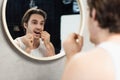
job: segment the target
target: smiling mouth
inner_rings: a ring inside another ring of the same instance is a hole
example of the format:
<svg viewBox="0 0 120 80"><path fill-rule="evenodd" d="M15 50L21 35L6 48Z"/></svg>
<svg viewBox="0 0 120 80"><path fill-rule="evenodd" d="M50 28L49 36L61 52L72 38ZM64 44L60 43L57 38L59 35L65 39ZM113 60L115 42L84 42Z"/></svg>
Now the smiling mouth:
<svg viewBox="0 0 120 80"><path fill-rule="evenodd" d="M35 34L40 34L40 32L38 31L34 31Z"/></svg>

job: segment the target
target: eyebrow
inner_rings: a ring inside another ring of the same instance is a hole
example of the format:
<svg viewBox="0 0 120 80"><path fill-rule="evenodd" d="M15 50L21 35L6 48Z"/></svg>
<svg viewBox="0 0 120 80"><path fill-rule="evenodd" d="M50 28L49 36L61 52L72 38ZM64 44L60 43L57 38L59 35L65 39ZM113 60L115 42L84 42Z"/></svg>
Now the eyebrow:
<svg viewBox="0 0 120 80"><path fill-rule="evenodd" d="M34 21L38 21L35 19L31 20ZM40 22L45 22L45 20L43 20Z"/></svg>

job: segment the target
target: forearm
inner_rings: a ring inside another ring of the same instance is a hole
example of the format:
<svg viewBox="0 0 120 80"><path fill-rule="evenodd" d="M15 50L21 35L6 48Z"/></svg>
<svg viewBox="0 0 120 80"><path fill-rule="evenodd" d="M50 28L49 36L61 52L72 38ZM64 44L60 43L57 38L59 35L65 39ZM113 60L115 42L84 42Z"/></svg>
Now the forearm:
<svg viewBox="0 0 120 80"><path fill-rule="evenodd" d="M47 48L47 52L46 56L54 56L55 54L55 50L53 45L50 41L49 43L45 44L46 50Z"/></svg>

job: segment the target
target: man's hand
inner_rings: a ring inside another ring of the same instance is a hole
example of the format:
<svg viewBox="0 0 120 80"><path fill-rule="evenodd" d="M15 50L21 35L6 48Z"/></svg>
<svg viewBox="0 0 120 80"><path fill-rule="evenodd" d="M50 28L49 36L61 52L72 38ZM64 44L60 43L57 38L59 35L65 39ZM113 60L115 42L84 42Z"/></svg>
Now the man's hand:
<svg viewBox="0 0 120 80"><path fill-rule="evenodd" d="M45 45L50 43L50 34L46 31L42 31L41 34L41 38L43 41Z"/></svg>
<svg viewBox="0 0 120 80"><path fill-rule="evenodd" d="M83 37L82 37L79 35L75 33L73 33L69 35L67 39L63 42L63 47L64 49L68 60L75 54L81 51L81 49L83 45Z"/></svg>
<svg viewBox="0 0 120 80"><path fill-rule="evenodd" d="M26 34L28 35L23 36L22 40L26 47L25 51L29 53L30 53L30 52L33 47L33 35L31 34Z"/></svg>
<svg viewBox="0 0 120 80"><path fill-rule="evenodd" d="M47 55L46 53L47 58L49 56L54 56L55 54L55 50L53 45L50 41L50 34L48 32L44 31L42 31L41 34L41 38L44 43L47 50Z"/></svg>

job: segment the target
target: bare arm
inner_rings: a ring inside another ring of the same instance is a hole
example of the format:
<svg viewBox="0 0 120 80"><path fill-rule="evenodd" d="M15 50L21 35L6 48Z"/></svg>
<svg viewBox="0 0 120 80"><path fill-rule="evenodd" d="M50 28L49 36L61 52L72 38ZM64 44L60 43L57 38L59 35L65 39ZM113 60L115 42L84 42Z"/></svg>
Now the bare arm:
<svg viewBox="0 0 120 80"><path fill-rule="evenodd" d="M55 50L53 45L50 41L50 34L48 32L44 31L41 33L41 37L44 43L47 50L47 52L46 56L54 56L55 54Z"/></svg>
<svg viewBox="0 0 120 80"><path fill-rule="evenodd" d="M69 35L67 39L63 42L63 47L66 54L67 60L68 61L77 53L81 51L83 44L83 37L78 34L74 33L73 33Z"/></svg>
<svg viewBox="0 0 120 80"><path fill-rule="evenodd" d="M50 41L50 43L45 44L47 51L47 55L45 56L54 56L55 54L55 50L53 45Z"/></svg>
<svg viewBox="0 0 120 80"><path fill-rule="evenodd" d="M21 48L23 50L28 53L30 53L32 48L32 43L33 45L32 41L33 43L32 35L30 34L23 36L19 38L17 38L14 40L15 44Z"/></svg>
<svg viewBox="0 0 120 80"><path fill-rule="evenodd" d="M28 53L28 55L31 51L33 47L33 35L32 34L28 34L22 37L22 41L26 47L25 47L24 51Z"/></svg>

